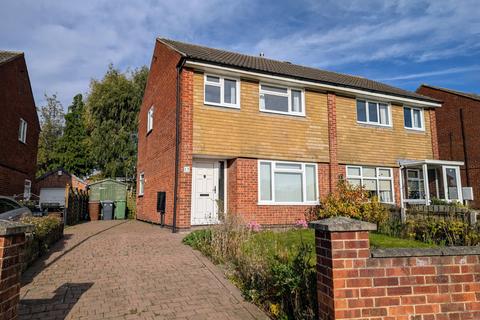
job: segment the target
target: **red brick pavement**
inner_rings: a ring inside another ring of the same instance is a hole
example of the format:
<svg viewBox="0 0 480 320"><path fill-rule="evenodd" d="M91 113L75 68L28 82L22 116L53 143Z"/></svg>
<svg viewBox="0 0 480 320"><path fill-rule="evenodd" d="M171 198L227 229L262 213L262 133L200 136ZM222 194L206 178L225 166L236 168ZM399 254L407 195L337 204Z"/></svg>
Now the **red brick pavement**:
<svg viewBox="0 0 480 320"><path fill-rule="evenodd" d="M259 309L243 300L238 289L228 282L219 269L198 253L181 243L182 234L173 234L168 230L163 230L158 226L136 221L96 221L75 226L65 230L65 241L57 245L49 257L36 263L26 271L22 277L24 284L21 290L20 319L268 319Z"/></svg>

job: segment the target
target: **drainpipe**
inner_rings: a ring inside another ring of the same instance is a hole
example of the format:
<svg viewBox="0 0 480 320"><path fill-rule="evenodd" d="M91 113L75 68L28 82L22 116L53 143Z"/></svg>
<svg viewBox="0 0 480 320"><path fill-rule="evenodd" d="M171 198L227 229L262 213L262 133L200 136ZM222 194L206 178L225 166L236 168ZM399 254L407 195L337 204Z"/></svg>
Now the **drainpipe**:
<svg viewBox="0 0 480 320"><path fill-rule="evenodd" d="M177 219L177 194L179 175L179 168L178 168L180 160L179 161L180 147L180 121L181 101L180 97L181 81L181 71L185 62L185 58L182 58L177 65L176 70L177 68L176 93L176 130L175 153L175 170L174 185L174 189L173 202L174 200L173 209L173 213L172 232L175 233L177 232L176 217Z"/></svg>

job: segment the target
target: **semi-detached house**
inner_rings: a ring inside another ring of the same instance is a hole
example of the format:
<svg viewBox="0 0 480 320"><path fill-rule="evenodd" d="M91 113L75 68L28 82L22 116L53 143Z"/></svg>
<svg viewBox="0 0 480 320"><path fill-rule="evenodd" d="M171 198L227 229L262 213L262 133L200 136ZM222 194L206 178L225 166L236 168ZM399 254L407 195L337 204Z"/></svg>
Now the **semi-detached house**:
<svg viewBox="0 0 480 320"><path fill-rule="evenodd" d="M218 222L219 214L240 214L245 220L267 225L287 225L303 218L306 210L326 197L336 186L339 179L345 179L354 184L361 184L384 203L403 205L407 203L429 203L432 198L441 195L448 200L461 200L460 162L439 160L436 136L435 109L442 106L439 100L359 77L335 73L260 57L252 56L159 38L156 42L145 94L139 117L137 204L137 218L157 223L162 221L159 212L164 198L166 203L163 223L176 229Z"/></svg>

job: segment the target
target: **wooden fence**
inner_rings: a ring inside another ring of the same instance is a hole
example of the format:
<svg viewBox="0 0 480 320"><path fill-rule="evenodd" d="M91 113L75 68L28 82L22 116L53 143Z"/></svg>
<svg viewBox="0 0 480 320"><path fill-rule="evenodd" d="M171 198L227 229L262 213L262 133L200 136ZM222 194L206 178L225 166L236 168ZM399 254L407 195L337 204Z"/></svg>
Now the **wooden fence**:
<svg viewBox="0 0 480 320"><path fill-rule="evenodd" d="M80 190L72 188L71 186L67 186L67 191L65 208L64 219L66 225L73 225L78 223L82 221L88 220L88 206L89 196L87 191Z"/></svg>

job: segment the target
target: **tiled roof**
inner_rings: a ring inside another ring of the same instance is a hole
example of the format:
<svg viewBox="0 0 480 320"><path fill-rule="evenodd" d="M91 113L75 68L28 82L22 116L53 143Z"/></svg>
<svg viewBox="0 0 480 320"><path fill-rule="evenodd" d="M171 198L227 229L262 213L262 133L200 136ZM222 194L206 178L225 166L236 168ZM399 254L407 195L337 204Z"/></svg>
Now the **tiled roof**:
<svg viewBox="0 0 480 320"><path fill-rule="evenodd" d="M253 56L181 42L163 38L158 38L159 41L165 43L190 60L237 68L262 73L293 78L300 80L308 81L337 86L362 90L371 92L388 94L400 97L415 99L425 101L438 103L439 100L395 87L365 78L312 68L294 64L288 62L273 60L258 56Z"/></svg>
<svg viewBox="0 0 480 320"><path fill-rule="evenodd" d="M442 91L453 94L465 97L476 100L480 101L480 95L473 93L468 93L454 90L450 89L433 86L426 84L422 84L421 86L429 88L432 88L437 90Z"/></svg>
<svg viewBox="0 0 480 320"><path fill-rule="evenodd" d="M22 52L14 51L8 51L0 50L0 64L11 60L17 56L24 54Z"/></svg>

